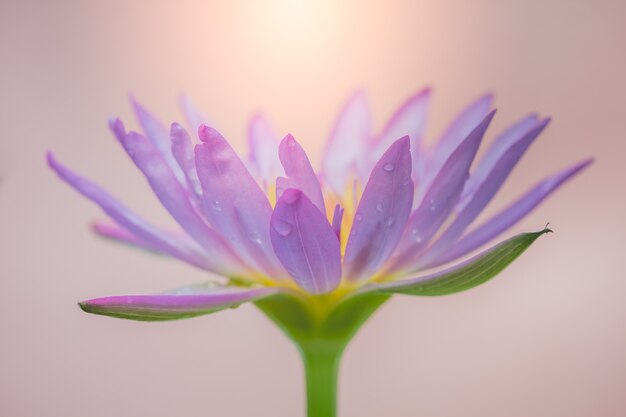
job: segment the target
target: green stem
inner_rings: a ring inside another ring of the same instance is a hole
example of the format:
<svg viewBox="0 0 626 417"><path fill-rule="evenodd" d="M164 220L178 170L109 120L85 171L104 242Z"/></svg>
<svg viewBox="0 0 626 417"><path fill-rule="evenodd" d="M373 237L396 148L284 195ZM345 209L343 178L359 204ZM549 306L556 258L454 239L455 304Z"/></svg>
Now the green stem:
<svg viewBox="0 0 626 417"><path fill-rule="evenodd" d="M319 341L305 344L300 349L304 365L306 382L307 404L307 417L336 417L337 399L337 379L339 366L343 350L343 345L336 343L330 343L327 341Z"/></svg>

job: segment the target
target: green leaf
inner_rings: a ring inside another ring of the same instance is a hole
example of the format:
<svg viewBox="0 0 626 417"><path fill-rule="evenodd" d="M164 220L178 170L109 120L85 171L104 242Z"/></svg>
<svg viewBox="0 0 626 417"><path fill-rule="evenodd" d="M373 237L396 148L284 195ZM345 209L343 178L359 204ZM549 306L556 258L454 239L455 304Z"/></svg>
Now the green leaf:
<svg viewBox="0 0 626 417"><path fill-rule="evenodd" d="M423 296L438 296L451 294L467 290L477 286L493 278L510 264L528 248L539 237L547 233L552 233L550 229L546 228L539 232L519 234L491 248L471 259L459 265L438 273L416 279L402 280L381 284L375 291L385 293L396 293Z"/></svg>

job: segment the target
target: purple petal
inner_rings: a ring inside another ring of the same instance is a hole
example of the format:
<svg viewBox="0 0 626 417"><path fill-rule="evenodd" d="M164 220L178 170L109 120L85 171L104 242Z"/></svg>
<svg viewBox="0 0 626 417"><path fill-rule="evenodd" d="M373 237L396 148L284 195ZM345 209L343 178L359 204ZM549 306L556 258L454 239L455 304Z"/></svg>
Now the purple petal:
<svg viewBox="0 0 626 417"><path fill-rule="evenodd" d="M517 142L532 129L536 127L539 121L535 114L531 114L507 129L498 136L488 150L474 169L464 188L460 206L461 210L470 200L477 187L483 182L504 154Z"/></svg>
<svg viewBox="0 0 626 417"><path fill-rule="evenodd" d="M330 292L339 285L341 278L341 257L339 241L333 229L326 218L301 190L287 189L277 203L271 221L270 237L275 253L285 268L302 289L310 293L318 294Z"/></svg>
<svg viewBox="0 0 626 417"><path fill-rule="evenodd" d="M114 241L130 245L135 247L153 252L159 252L159 250L156 246L144 241L126 230L118 226L95 222L92 226L93 231L100 236Z"/></svg>
<svg viewBox="0 0 626 417"><path fill-rule="evenodd" d="M393 268L403 267L412 261L428 243L448 217L459 199L465 183L469 175L469 169L484 135L484 134L495 114L493 110L467 137L450 156L430 185L420 206L412 213L403 236L398 247Z"/></svg>
<svg viewBox="0 0 626 417"><path fill-rule="evenodd" d="M84 196L100 206L114 221L134 235L160 251L171 255L200 268L219 273L219 269L194 242L184 242L169 235L159 230L121 204L99 186L81 177L55 160L53 154L47 153L48 165L65 181Z"/></svg>
<svg viewBox="0 0 626 417"><path fill-rule="evenodd" d="M285 190L291 188L295 188L300 190L317 206L321 213L325 214L326 212L321 186L305 152L297 141L291 135L287 135L280 143L279 152L279 156L287 178L278 177L276 195L278 200Z"/></svg>
<svg viewBox="0 0 626 417"><path fill-rule="evenodd" d="M198 205L201 200L202 192L201 186L197 174L195 166L195 158L192 141L186 130L179 123L172 123L170 130L171 150L178 164L182 170L185 176L187 187L191 192Z"/></svg>
<svg viewBox="0 0 626 417"><path fill-rule="evenodd" d="M533 210L537 206L554 191L575 175L591 164L594 160L590 159L573 166L555 175L544 180L524 195L511 205L464 237L449 249L433 259L428 263L422 266L424 268L429 268L438 266L463 256L473 251L497 236L511 227Z"/></svg>
<svg viewBox="0 0 626 417"><path fill-rule="evenodd" d="M493 98L493 94L486 94L465 108L455 119L441 137L436 144L429 162L428 170L434 177L449 157L466 137L483 121L489 112L492 106Z"/></svg>
<svg viewBox="0 0 626 417"><path fill-rule="evenodd" d="M206 116L199 111L192 102L190 98L185 94L180 95L180 107L185 118L187 125L195 134L198 130L201 124L210 125L210 123Z"/></svg>
<svg viewBox="0 0 626 417"><path fill-rule="evenodd" d="M215 231L208 226L192 205L188 193L177 180L160 154L147 138L134 132L130 132L123 138L121 142L128 154L139 169L143 172L151 187L163 205L181 227L209 253L215 256L215 262L219 265L222 273L230 274L242 271L240 260L230 251L227 245Z"/></svg>
<svg viewBox="0 0 626 417"><path fill-rule="evenodd" d="M137 117L145 134L161 155L181 184L185 184L185 177L183 172L177 163L171 152L171 144L168 130L164 125L141 105L131 96L131 101Z"/></svg>
<svg viewBox="0 0 626 417"><path fill-rule="evenodd" d="M265 117L261 115L255 115L250 121L248 129L248 139L250 152L249 159L250 165L256 175L261 179L263 184L266 189L276 176L280 164L278 158L278 137Z"/></svg>
<svg viewBox="0 0 626 417"><path fill-rule="evenodd" d="M483 210L497 192L508 177L510 173L529 147L549 123L549 119L545 119L539 123L503 153L486 177L477 187L471 198L452 223L435 243L424 254L423 258L418 262L424 262L435 257L448 249L462 234L471 223Z"/></svg>
<svg viewBox="0 0 626 417"><path fill-rule="evenodd" d="M361 173L365 160L365 150L372 134L372 124L368 102L365 93L361 91L353 95L348 101L340 113L336 121L327 145L322 163L324 179L334 191L340 195L344 194L352 175Z"/></svg>
<svg viewBox="0 0 626 417"><path fill-rule="evenodd" d="M116 296L93 299L79 303L81 309L89 313L142 321L158 321L188 318L211 313L228 308L236 307L241 304L276 294L278 290L270 288L209 287L202 288L197 286L190 287L188 292L181 288L177 290L178 294L142 295Z"/></svg>
<svg viewBox="0 0 626 417"><path fill-rule="evenodd" d="M332 227L335 232L336 235L340 242L341 242L341 228L344 211L344 210L338 203L335 207L332 220Z"/></svg>
<svg viewBox="0 0 626 417"><path fill-rule="evenodd" d="M240 159L219 132L209 127L202 125L199 131L199 136L202 142L195 147L196 168L203 190L207 217L215 229L219 231L230 243L240 257L250 264L263 271L269 276L274 278L285 274L271 248L269 229L272 208L266 196L252 177Z"/></svg>
<svg viewBox="0 0 626 417"><path fill-rule="evenodd" d="M375 145L370 156L374 161L378 160L394 141L406 135L410 136L411 150L413 157L412 161L414 173L419 160L417 157L419 155L420 143L426 125L428 108L430 100L430 88L425 88L409 98L406 102L402 104L389 121Z"/></svg>
<svg viewBox="0 0 626 417"><path fill-rule="evenodd" d="M347 270L346 275L351 281L366 278L373 273L384 263L395 248L401 236L411 211L414 187L411 178L411 165L410 142L409 137L405 136L393 143L377 163L373 170L365 188L357 209L353 225L347 244L344 260L344 264Z"/></svg>

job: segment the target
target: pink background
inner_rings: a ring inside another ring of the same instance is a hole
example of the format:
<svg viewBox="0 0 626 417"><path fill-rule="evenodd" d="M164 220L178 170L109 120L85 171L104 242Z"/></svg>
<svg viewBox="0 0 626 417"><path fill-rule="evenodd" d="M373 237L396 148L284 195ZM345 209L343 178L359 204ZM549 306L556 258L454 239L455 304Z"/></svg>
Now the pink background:
<svg viewBox="0 0 626 417"><path fill-rule="evenodd" d="M174 261L153 257L99 240L89 232L90 221L104 218L98 209L57 180L44 164L44 150L53 149L61 160L99 182L150 219L170 223L141 176L106 129L106 118L117 114L135 128L126 94L131 91L167 122L180 118L176 106L177 94L185 90L239 150L243 150L246 120L253 111L264 108L280 133L293 132L317 162L336 110L355 87L368 87L379 127L402 100L421 86L432 85L435 92L428 134L431 141L460 107L488 89L496 92L499 111L489 136L532 110L555 118L489 209L491 213L543 177L593 154L598 162L510 232L540 229L548 220L558 233L543 238L498 279L473 291L443 298L397 298L383 308L360 333L349 348L341 370L340 405L341 416L481 416L626 416L626 285L624 248L626 200L623 183L625 177L626 1L442 1L420 2L252 1L36 2L0 1L0 301L0 416L125 416L302 416L304 397L298 355L284 336L250 305L216 315L174 323L148 324L114 320L80 313L75 301L96 296L157 291L205 279L203 273Z"/></svg>

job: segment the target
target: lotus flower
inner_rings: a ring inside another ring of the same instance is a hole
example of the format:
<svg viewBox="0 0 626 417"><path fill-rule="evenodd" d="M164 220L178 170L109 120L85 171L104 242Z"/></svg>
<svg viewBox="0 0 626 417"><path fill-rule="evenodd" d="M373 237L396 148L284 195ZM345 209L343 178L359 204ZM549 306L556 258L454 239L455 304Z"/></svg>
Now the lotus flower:
<svg viewBox="0 0 626 417"><path fill-rule="evenodd" d="M550 122L531 114L497 135L480 161L473 162L493 116L491 95L484 95L461 112L432 147L422 143L430 94L427 88L411 97L399 108L381 132L373 132L366 96L360 92L351 97L341 112L330 135L320 172L313 169L302 146L289 134L280 142L264 117L254 116L248 130L250 153L246 160L240 159L223 136L207 124L186 98L182 103L188 126L199 135L193 138L182 125L174 122L169 130L133 99L133 105L144 133L127 132L119 118L110 121L110 129L147 180L155 194L184 232L163 230L149 223L95 184L73 172L48 154L49 165L61 178L108 213L114 224L96 224L95 231L105 237L173 257L224 278L155 295L134 295L99 298L79 303L85 312L135 320L155 321L187 318L214 312L252 301L294 341L303 355L307 378L308 416L335 416L336 373L342 351L362 323L393 294L442 295L469 289L495 276L549 229L514 236L468 259L458 262L512 227L566 181L591 164L589 159L546 178L493 217L470 229L473 222L492 199L528 148Z"/></svg>

